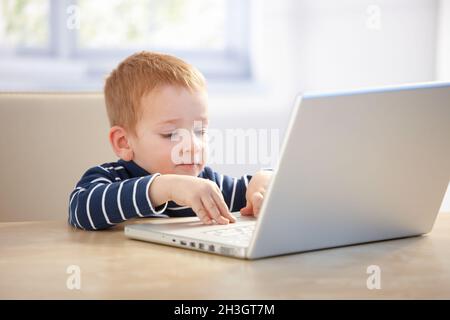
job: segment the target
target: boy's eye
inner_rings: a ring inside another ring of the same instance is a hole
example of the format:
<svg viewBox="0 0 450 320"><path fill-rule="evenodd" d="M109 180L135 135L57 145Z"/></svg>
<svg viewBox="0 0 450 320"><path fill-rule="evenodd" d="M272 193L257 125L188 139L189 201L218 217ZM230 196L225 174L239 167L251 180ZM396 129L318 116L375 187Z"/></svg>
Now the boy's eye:
<svg viewBox="0 0 450 320"><path fill-rule="evenodd" d="M172 131L174 132L163 134L159 134L164 138L171 139L178 136L176 135L179 135L179 132L177 131ZM207 128L202 128L195 131L195 135L200 136L205 135L207 132Z"/></svg>
<svg viewBox="0 0 450 320"><path fill-rule="evenodd" d="M177 137L175 136L179 133L177 131L173 131L173 132L165 134L161 134L162 137L164 138L171 139L173 137Z"/></svg>

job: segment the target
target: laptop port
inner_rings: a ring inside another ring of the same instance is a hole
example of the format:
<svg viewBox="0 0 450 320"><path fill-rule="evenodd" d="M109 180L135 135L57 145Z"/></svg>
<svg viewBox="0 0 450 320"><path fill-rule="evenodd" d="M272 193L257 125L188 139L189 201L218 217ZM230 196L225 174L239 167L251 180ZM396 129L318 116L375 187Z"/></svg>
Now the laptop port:
<svg viewBox="0 0 450 320"><path fill-rule="evenodd" d="M234 251L234 249L233 248L225 247L221 247L220 249L220 253L226 255L233 255Z"/></svg>
<svg viewBox="0 0 450 320"><path fill-rule="evenodd" d="M195 248L196 246L195 242L190 242L190 247L191 247Z"/></svg>
<svg viewBox="0 0 450 320"><path fill-rule="evenodd" d="M214 245L209 245L208 248L209 251L214 252L215 250L215 249Z"/></svg>
<svg viewBox="0 0 450 320"><path fill-rule="evenodd" d="M182 245L186 245L188 244L184 241L180 241L180 244Z"/></svg>
<svg viewBox="0 0 450 320"><path fill-rule="evenodd" d="M203 243L199 243L198 248L202 250L204 250L204 244Z"/></svg>

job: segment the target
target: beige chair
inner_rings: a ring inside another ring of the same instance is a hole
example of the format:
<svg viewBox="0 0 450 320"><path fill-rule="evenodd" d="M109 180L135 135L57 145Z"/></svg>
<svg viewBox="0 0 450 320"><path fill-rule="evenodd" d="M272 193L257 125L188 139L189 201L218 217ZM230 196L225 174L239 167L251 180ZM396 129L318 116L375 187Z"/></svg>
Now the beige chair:
<svg viewBox="0 0 450 320"><path fill-rule="evenodd" d="M117 159L110 147L107 135L109 129L102 93L22 93L18 94L0 93L0 118L1 130L0 143L2 155L1 159L0 200L0 221L16 221L58 219L67 219L68 197L81 175L90 167ZM244 117L235 117L227 118L223 116L212 116L215 127L225 128L229 125L241 128L248 126L248 119ZM254 118L251 124L262 128L283 127L284 121L275 114L270 116L264 115ZM221 172L236 176L245 172L255 172L258 166L215 165L214 168ZM450 186L449 188L446 205L441 209L447 211L450 207Z"/></svg>
<svg viewBox="0 0 450 320"><path fill-rule="evenodd" d="M1 160L0 201L0 222L9 221L43 220L52 219L67 219L68 197L80 177L89 167L117 159L108 142L108 123L102 94L98 93L77 94L71 93L22 93L18 94L8 93L0 93L0 121L1 129L0 144L2 152Z"/></svg>

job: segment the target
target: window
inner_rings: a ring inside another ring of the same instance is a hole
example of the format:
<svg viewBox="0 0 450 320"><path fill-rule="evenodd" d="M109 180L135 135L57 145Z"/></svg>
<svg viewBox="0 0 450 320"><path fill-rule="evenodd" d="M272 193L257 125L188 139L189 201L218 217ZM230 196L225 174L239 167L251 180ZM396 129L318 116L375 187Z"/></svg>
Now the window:
<svg viewBox="0 0 450 320"><path fill-rule="evenodd" d="M103 48L140 47L151 45L162 48L176 50L224 50L225 46L226 0L220 0L180 0L165 1L157 0L132 0L127 1L95 0L78 0L79 8L82 21L78 35L78 48L82 50ZM109 19L102 19L105 15Z"/></svg>
<svg viewBox="0 0 450 320"><path fill-rule="evenodd" d="M26 47L39 48L43 48L47 46L49 35L49 27L48 23L49 15L49 4L48 0L20 1L13 1L1 0L0 13L0 47L3 51L14 48L19 49Z"/></svg>
<svg viewBox="0 0 450 320"><path fill-rule="evenodd" d="M8 89L20 87L16 89L101 89L104 76L123 58L136 51L151 50L173 54L184 59L197 66L205 75L209 81L220 80L245 80L250 78L250 70L248 52L249 20L248 0L71 0L0 0L0 54L4 62L0 62L0 87ZM4 78L7 73L12 83ZM40 75L29 75L35 71ZM40 80L33 82L33 77Z"/></svg>

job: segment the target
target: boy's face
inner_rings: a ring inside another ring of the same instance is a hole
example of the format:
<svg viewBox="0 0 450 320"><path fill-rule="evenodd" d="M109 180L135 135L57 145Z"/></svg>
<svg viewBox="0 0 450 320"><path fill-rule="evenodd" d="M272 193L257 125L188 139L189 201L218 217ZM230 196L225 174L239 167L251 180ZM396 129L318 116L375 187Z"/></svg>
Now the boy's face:
<svg viewBox="0 0 450 320"><path fill-rule="evenodd" d="M177 174L196 176L203 170L206 162L207 149L205 136L208 123L207 95L205 90L194 91L181 87L167 85L155 89L141 99L142 116L136 126L136 136L129 137L129 142L133 152L133 161L150 173Z"/></svg>

